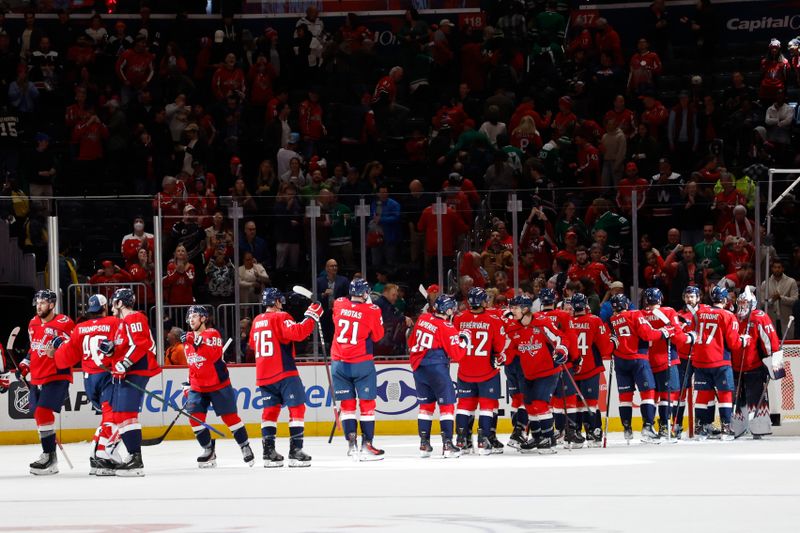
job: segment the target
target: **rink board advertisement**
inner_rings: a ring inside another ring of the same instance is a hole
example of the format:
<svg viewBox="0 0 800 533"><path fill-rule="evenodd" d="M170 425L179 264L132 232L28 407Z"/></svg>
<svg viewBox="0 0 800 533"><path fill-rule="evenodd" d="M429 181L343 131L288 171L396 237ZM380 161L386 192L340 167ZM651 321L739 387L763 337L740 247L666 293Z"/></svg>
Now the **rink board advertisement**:
<svg viewBox="0 0 800 533"><path fill-rule="evenodd" d="M379 434L416 434L417 401L414 380L410 366L405 362L377 364L378 396L376 414ZM305 386L306 435L329 435L334 415L325 366L320 364L299 365L300 376ZM0 398L4 406L0 410L0 444L18 444L38 442L33 415L28 404L28 391L21 382L13 382L9 391ZM64 407L56 420L60 438L66 442L90 439L99 421L99 415L95 414L85 392L82 373L76 372ZM229 366L231 381L235 389L240 418L247 424L251 436L258 436L263 405L260 392L255 385L255 369L253 365ZM188 379L188 368L170 367L149 381L147 389L179 406L182 402L182 383ZM152 397L146 397L140 417L146 438L157 436L175 418L176 412ZM502 383L500 407L503 413L500 419L499 432L510 432L509 408L511 399L506 397L505 377L501 371ZM168 438L194 438L187 422L183 416L170 433ZM279 434L287 434L288 411L284 408L281 412ZM601 378L601 409L605 409L606 390L605 379ZM208 421L224 431L220 420L211 411ZM612 394L611 417L617 417L616 394ZM451 365L451 374L455 384L457 365ZM611 427L620 429L616 419Z"/></svg>

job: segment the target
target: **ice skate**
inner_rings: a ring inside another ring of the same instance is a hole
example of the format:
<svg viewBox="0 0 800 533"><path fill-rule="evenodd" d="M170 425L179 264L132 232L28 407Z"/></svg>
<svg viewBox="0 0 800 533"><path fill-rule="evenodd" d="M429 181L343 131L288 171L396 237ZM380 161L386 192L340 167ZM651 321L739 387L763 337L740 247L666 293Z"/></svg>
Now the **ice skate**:
<svg viewBox="0 0 800 533"><path fill-rule="evenodd" d="M529 454L538 453L538 447L541 440L539 436L535 436L522 444L518 449L519 453L524 454Z"/></svg>
<svg viewBox="0 0 800 533"><path fill-rule="evenodd" d="M522 444L526 442L523 432L522 427L516 426L511 434L507 445L511 448L519 450Z"/></svg>
<svg viewBox="0 0 800 533"><path fill-rule="evenodd" d="M625 440L627 445L630 445L630 442L633 438L633 431L630 422L625 423L624 421L623 423L624 437Z"/></svg>
<svg viewBox="0 0 800 533"><path fill-rule="evenodd" d="M298 467L309 467L311 464L312 457L308 455L300 448L295 448L290 450L289 457L289 462L288 466L291 468Z"/></svg>
<svg viewBox="0 0 800 533"><path fill-rule="evenodd" d="M641 441L647 443L652 443L656 444L660 443L659 435L655 432L652 424L644 424L641 433Z"/></svg>
<svg viewBox="0 0 800 533"><path fill-rule="evenodd" d="M216 460L215 447L215 440L211 440L208 447L203 448L203 452L201 454L197 459L198 467L202 469L209 468L213 468L217 466Z"/></svg>
<svg viewBox="0 0 800 533"><path fill-rule="evenodd" d="M141 477L145 475L143 469L143 463L141 453L133 453L124 462L115 468L115 475L121 477Z"/></svg>
<svg viewBox="0 0 800 533"><path fill-rule="evenodd" d="M57 456L55 451L48 453L42 453L38 459L29 465L31 474L36 475L53 475L59 473Z"/></svg>
<svg viewBox="0 0 800 533"><path fill-rule="evenodd" d="M491 455L493 452L493 447L488 437L483 436L479 431L478 438L477 454L482 456Z"/></svg>
<svg viewBox="0 0 800 533"><path fill-rule="evenodd" d="M360 461L379 461L384 459L384 450L374 447L371 441L363 441L360 451L359 457Z"/></svg>
<svg viewBox="0 0 800 533"><path fill-rule="evenodd" d="M254 465L255 459L254 454L250 445L249 442L245 442L241 447L241 449L243 460L247 465L251 467Z"/></svg>
<svg viewBox="0 0 800 533"><path fill-rule="evenodd" d="M566 430L564 439L565 443L571 449L579 449L583 447L585 440L583 436L572 427L568 427Z"/></svg>
<svg viewBox="0 0 800 533"><path fill-rule="evenodd" d="M275 468L282 467L284 463L284 457L278 453L275 448L275 443L274 439L263 439L263 459L265 468Z"/></svg>
<svg viewBox="0 0 800 533"><path fill-rule="evenodd" d="M356 433L350 433L347 437L348 443L348 447L347 456L350 457L354 461L359 461L359 452Z"/></svg>
<svg viewBox="0 0 800 533"><path fill-rule="evenodd" d="M544 438L537 444L537 450L540 455L546 455L558 453L552 443L552 439Z"/></svg>
<svg viewBox="0 0 800 533"><path fill-rule="evenodd" d="M422 433L420 437L420 456L423 458L427 458L431 456L433 449L431 445L429 437L426 433Z"/></svg>
<svg viewBox="0 0 800 533"><path fill-rule="evenodd" d="M735 435L731 427L730 423L725 423L727 424L722 424L720 435L720 439L723 441L732 441L735 439Z"/></svg>
<svg viewBox="0 0 800 533"><path fill-rule="evenodd" d="M89 475L96 475L97 467L98 463L96 458L94 456L90 456L89 461L90 468L89 471Z"/></svg>
<svg viewBox="0 0 800 533"><path fill-rule="evenodd" d="M448 439L443 439L443 454L442 454L444 458L457 458L461 456L462 452L460 449L453 444L452 440Z"/></svg>
<svg viewBox="0 0 800 533"><path fill-rule="evenodd" d="M505 446L498 440L496 435L493 431L488 437L489 441L492 445L492 454L502 454Z"/></svg>

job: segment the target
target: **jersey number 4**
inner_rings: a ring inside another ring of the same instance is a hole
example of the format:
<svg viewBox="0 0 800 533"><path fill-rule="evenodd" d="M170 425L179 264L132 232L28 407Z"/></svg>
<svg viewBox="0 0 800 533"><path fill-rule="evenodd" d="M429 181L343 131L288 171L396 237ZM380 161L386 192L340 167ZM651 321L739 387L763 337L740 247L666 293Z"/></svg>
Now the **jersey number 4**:
<svg viewBox="0 0 800 533"><path fill-rule="evenodd" d="M484 331L476 331L475 334L474 342L468 346L468 355L472 356L485 357L489 355L488 351L486 347L489 337L488 332Z"/></svg>
<svg viewBox="0 0 800 533"><path fill-rule="evenodd" d="M340 344L344 344L357 345L358 341L358 330L359 322L351 322L345 319L339 319L338 326L340 328L340 332L335 341ZM350 333L348 339L348 332Z"/></svg>

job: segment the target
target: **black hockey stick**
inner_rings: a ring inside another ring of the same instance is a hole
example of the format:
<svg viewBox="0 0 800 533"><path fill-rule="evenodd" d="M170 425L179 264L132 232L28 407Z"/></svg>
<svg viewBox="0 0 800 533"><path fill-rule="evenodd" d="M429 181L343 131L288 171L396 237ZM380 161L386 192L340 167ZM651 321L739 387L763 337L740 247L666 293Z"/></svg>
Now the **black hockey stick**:
<svg viewBox="0 0 800 533"><path fill-rule="evenodd" d="M334 414L334 419L331 431L329 436L328 443L332 443L337 427L341 427L340 414L341 416L341 410L336 401L335 390L333 384L330 362L328 358L324 337L320 322L316 320L320 344L329 387L329 391L332 399ZM292 288L292 291L314 302L313 293L304 287L296 285Z"/></svg>
<svg viewBox="0 0 800 533"><path fill-rule="evenodd" d="M565 381L563 377L563 372L568 372L564 364L562 364L562 374L559 378L561 385L563 405L564 407L564 440L565 446L567 450L572 451L571 447L572 443L567 441L567 430L570 426L570 421L568 415L568 411L566 395L566 388Z"/></svg>
<svg viewBox="0 0 800 533"><path fill-rule="evenodd" d="M14 350L13 346L14 346L16 339L21 328L17 326L10 333L6 346L8 355L17 370L17 374L19 378L28 390L30 391L31 387L28 381L19 372L19 366L13 354ZM66 452L58 436L54 432L55 441L68 465L71 470L74 469L73 465Z"/></svg>
<svg viewBox="0 0 800 533"><path fill-rule="evenodd" d="M672 421L672 427L677 426L677 419L680 409L683 396L688 386L688 378L691 371L691 363L693 351L695 344L700 339L696 329L691 333L695 333L694 340L689 349L687 357L687 363L685 372L679 393L678 400L678 405ZM688 399L687 397L686 407L688 407ZM684 323L689 323L684 318ZM693 317L695 317L696 313L692 313Z"/></svg>

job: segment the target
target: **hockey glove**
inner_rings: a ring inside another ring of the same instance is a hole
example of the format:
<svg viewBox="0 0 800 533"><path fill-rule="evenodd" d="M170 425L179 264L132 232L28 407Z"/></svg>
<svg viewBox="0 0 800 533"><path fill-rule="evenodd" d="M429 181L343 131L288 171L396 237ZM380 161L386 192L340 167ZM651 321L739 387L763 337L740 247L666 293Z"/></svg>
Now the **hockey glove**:
<svg viewBox="0 0 800 533"><path fill-rule="evenodd" d="M784 368L784 354L783 350L777 350L771 354L772 360L772 367L774 372L777 373Z"/></svg>
<svg viewBox="0 0 800 533"><path fill-rule="evenodd" d="M18 366L17 375L22 377L23 379L27 377L30 373L30 360L26 357L24 360L20 361Z"/></svg>
<svg viewBox="0 0 800 533"><path fill-rule="evenodd" d="M502 317L507 320L512 320L514 317L513 312L509 310L504 311Z"/></svg>
<svg viewBox="0 0 800 533"><path fill-rule="evenodd" d="M674 333L674 329L670 327L663 327L658 329L661 333L664 339L666 340L670 339L673 335Z"/></svg>
<svg viewBox="0 0 800 533"><path fill-rule="evenodd" d="M583 358L582 357L578 357L578 359L573 362L573 368L574 370L573 374L576 375L580 373L582 366L583 362Z"/></svg>
<svg viewBox="0 0 800 533"><path fill-rule="evenodd" d="M50 342L50 346L55 350L59 348L64 342L65 340L61 337L56 337Z"/></svg>
<svg viewBox="0 0 800 533"><path fill-rule="evenodd" d="M458 337L459 339L459 344L461 348L469 349L471 345L471 333L467 330L459 331Z"/></svg>
<svg viewBox="0 0 800 533"><path fill-rule="evenodd" d="M0 394L5 393L8 389L10 385L10 372L6 372L1 374L0 375Z"/></svg>
<svg viewBox="0 0 800 533"><path fill-rule="evenodd" d="M610 337L610 339L614 347L614 350L618 349L619 345L619 341L617 336L612 334Z"/></svg>
<svg viewBox="0 0 800 533"><path fill-rule="evenodd" d="M182 332L180 336L180 340L182 344L191 343L193 339L193 332Z"/></svg>
<svg viewBox="0 0 800 533"><path fill-rule="evenodd" d="M320 303L316 302L310 304L304 314L305 317L310 318L318 323L323 313L323 309Z"/></svg>
<svg viewBox="0 0 800 533"><path fill-rule="evenodd" d="M103 354L108 356L113 353L115 344L112 340L104 339L98 343L98 350Z"/></svg>
<svg viewBox="0 0 800 533"><path fill-rule="evenodd" d="M123 359L115 364L112 373L114 378L124 379L125 375L128 370L133 364L129 359Z"/></svg>
<svg viewBox="0 0 800 533"><path fill-rule="evenodd" d="M190 383L188 382L183 382L182 385L182 390L184 399L184 403L188 398L188 396L191 389L190 388Z"/></svg>
<svg viewBox="0 0 800 533"><path fill-rule="evenodd" d="M568 352L567 348L563 345L558 345L554 350L552 355L554 363L559 366L565 364L568 359Z"/></svg>
<svg viewBox="0 0 800 533"><path fill-rule="evenodd" d="M493 368L500 368L505 365L507 358L506 354L501 352L502 353L495 354L491 361Z"/></svg>
<svg viewBox="0 0 800 533"><path fill-rule="evenodd" d="M691 345L695 344L697 338L697 334L692 331L688 331L690 332L685 332L685 334L687 338L688 343Z"/></svg>

